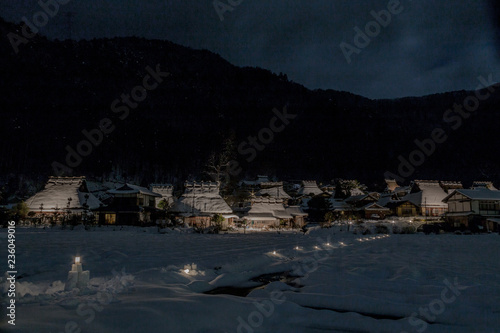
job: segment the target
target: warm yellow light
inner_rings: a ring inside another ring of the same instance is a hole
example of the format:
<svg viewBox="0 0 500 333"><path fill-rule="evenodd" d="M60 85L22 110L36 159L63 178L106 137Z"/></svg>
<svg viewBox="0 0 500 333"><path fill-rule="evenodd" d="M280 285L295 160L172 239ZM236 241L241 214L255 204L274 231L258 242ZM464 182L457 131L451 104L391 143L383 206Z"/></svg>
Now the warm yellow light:
<svg viewBox="0 0 500 333"><path fill-rule="evenodd" d="M79 257L75 257L75 264L79 264L80 263L80 259L82 258Z"/></svg>

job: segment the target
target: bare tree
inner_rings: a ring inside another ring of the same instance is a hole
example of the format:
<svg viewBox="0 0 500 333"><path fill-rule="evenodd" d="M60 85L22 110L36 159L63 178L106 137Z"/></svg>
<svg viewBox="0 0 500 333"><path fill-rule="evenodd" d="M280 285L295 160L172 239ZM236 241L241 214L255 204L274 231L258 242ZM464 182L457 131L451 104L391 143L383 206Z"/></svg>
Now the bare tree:
<svg viewBox="0 0 500 333"><path fill-rule="evenodd" d="M232 133L224 140L222 150L218 153L213 152L210 156L205 166L206 170L205 173L213 180L221 183L221 188L225 187L230 181L231 176L229 169L232 163L234 163L236 156L236 148L235 137L234 133Z"/></svg>

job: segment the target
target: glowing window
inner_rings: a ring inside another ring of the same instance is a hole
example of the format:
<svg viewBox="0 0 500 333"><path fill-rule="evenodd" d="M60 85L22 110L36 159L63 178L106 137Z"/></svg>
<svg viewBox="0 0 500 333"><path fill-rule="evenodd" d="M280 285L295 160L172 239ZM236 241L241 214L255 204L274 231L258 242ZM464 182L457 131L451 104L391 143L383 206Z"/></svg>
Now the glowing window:
<svg viewBox="0 0 500 333"><path fill-rule="evenodd" d="M116 214L105 214L105 223L108 224L115 224L116 222Z"/></svg>

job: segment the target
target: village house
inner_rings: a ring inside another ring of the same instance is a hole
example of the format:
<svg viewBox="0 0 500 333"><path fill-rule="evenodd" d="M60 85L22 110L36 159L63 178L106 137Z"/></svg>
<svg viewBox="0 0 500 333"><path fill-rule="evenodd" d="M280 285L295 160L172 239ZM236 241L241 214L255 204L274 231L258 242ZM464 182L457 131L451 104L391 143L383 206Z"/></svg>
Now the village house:
<svg viewBox="0 0 500 333"><path fill-rule="evenodd" d="M419 215L420 210L418 206L411 202L407 200L401 200L396 190L401 187L395 187L393 191L388 193L382 193L377 203L381 206L387 208L391 210L391 215L401 217L411 217Z"/></svg>
<svg viewBox="0 0 500 333"><path fill-rule="evenodd" d="M427 217L439 217L444 215L448 211L448 207L442 200L448 195L441 186L440 181L430 180L415 180L411 185L411 192L401 198L401 200L410 202L419 208L418 214Z"/></svg>
<svg viewBox="0 0 500 333"><path fill-rule="evenodd" d="M306 219L308 215L306 212L304 212L300 206L287 206L285 209L287 213L289 213L292 217L292 218L289 222L289 226L294 228L303 227L306 223Z"/></svg>
<svg viewBox="0 0 500 333"><path fill-rule="evenodd" d="M87 180L86 183L88 190L105 205L111 203L113 196L107 192L110 190L120 185L119 183L113 184L112 186L108 186L100 182L96 181Z"/></svg>
<svg viewBox="0 0 500 333"><path fill-rule="evenodd" d="M311 197L325 193L318 187L316 181L312 180L307 181L305 180L301 182L303 183L302 184L297 193L299 197Z"/></svg>
<svg viewBox="0 0 500 333"><path fill-rule="evenodd" d="M347 215L353 215L354 213L354 207L353 207L346 203L344 199L336 199L332 196L329 200L330 200L330 205L332 212L336 214L335 215L339 217Z"/></svg>
<svg viewBox="0 0 500 333"><path fill-rule="evenodd" d="M500 191L483 186L485 187L477 187L473 189L458 189L449 194L443 201L448 207L448 211L446 214L446 221L456 228L463 227L471 229L477 228L490 231L498 231L500 219Z"/></svg>
<svg viewBox="0 0 500 333"><path fill-rule="evenodd" d="M301 185L297 192L297 198L299 198L302 209L306 210L310 209L309 202L313 197L318 196L323 196L328 199L331 197L331 194L325 192L320 189L315 181L307 181L305 180L301 182Z"/></svg>
<svg viewBox="0 0 500 333"><path fill-rule="evenodd" d="M387 216L391 214L391 210L378 204L380 197L378 193L373 192L373 193L366 194L354 196L345 199L345 202L349 210L357 216L361 218L372 219L383 219Z"/></svg>
<svg viewBox="0 0 500 333"><path fill-rule="evenodd" d="M63 214L72 215L79 215L83 217L84 213L97 208L101 205L101 202L91 193L88 190L85 177L49 177L44 189L28 199L26 203L30 211L35 213L36 216L53 218L57 221Z"/></svg>
<svg viewBox="0 0 500 333"><path fill-rule="evenodd" d="M239 186L245 187L251 189L258 189L262 183L266 183L270 182L270 180L268 176L262 175L258 175L256 180L243 180L239 182Z"/></svg>
<svg viewBox="0 0 500 333"><path fill-rule="evenodd" d="M395 191L399 186L399 185L395 179L385 179L386 185L386 192L391 193Z"/></svg>
<svg viewBox="0 0 500 333"><path fill-rule="evenodd" d="M335 191L335 185L331 184L328 184L320 186L320 189L324 192L329 194L330 195L334 195Z"/></svg>
<svg viewBox="0 0 500 333"><path fill-rule="evenodd" d="M400 217L414 217L419 215L420 208L416 205L410 201L404 200L395 200L387 203L384 207L389 208L392 212L391 216L392 215Z"/></svg>
<svg viewBox="0 0 500 333"><path fill-rule="evenodd" d="M174 202L171 212L182 218L185 223L192 227L198 227L205 228L213 225L212 220L214 215L219 214L223 216L224 220L222 224L222 230L226 230L233 222L234 218L238 218L223 198L219 195L220 187L220 182L185 182L184 186L185 190L182 196Z"/></svg>
<svg viewBox="0 0 500 333"><path fill-rule="evenodd" d="M254 197L246 205L247 209L243 214L242 219L246 221L247 226L255 228L278 227L302 227L305 223L305 218L307 215L299 206L293 206L285 207L282 200L274 198Z"/></svg>
<svg viewBox="0 0 500 333"><path fill-rule="evenodd" d="M333 196L340 198L340 197L344 197L357 196L365 194L365 191L366 187L364 184L360 184L358 180L353 180L338 179L336 180L335 195Z"/></svg>
<svg viewBox="0 0 500 333"><path fill-rule="evenodd" d="M161 196L155 198L155 207L159 209L159 206L160 202L164 201L165 202L167 207L169 207L174 204L175 199L173 195L173 191L174 189L173 185L169 184L151 184L150 186L150 190L155 193L160 194Z"/></svg>
<svg viewBox="0 0 500 333"><path fill-rule="evenodd" d="M148 224L153 222L157 211L155 207L155 200L162 195L151 191L147 188L125 183L117 188L106 191L113 197L109 205L103 206L96 210L98 217L99 224L115 225L113 224L126 225L141 225Z"/></svg>
<svg viewBox="0 0 500 333"><path fill-rule="evenodd" d="M395 195L398 197L393 200L398 200L411 192L411 187L409 186L400 186L397 182L396 180L386 179L385 181L387 185L385 190L383 194L390 194Z"/></svg>
<svg viewBox="0 0 500 333"><path fill-rule="evenodd" d="M449 194L450 193L454 190L458 189L462 189L464 188L462 183L459 181L440 181L440 184L444 191Z"/></svg>
<svg viewBox="0 0 500 333"><path fill-rule="evenodd" d="M474 189L480 188L484 188L492 190L497 190L494 186L492 182L490 181L474 181L471 188Z"/></svg>
<svg viewBox="0 0 500 333"><path fill-rule="evenodd" d="M285 204L290 198L291 200L291 196L284 190L283 186L283 182L264 182L260 183L260 190L254 195L259 196L263 196L282 200Z"/></svg>

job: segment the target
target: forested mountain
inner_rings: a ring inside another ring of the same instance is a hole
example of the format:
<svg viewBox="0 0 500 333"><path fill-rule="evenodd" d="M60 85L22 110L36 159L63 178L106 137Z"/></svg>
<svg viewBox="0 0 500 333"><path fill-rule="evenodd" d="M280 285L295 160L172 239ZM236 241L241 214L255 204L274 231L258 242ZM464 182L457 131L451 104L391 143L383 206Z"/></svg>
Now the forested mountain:
<svg viewBox="0 0 500 333"><path fill-rule="evenodd" d="M19 46L19 53L15 53L7 34L12 32L21 34L19 26L0 20L0 117L0 178L4 182L13 175L24 175L25 179L41 179L55 173L51 164L55 161L66 165L67 146L74 148L85 138L81 131L98 128L102 119L110 119L114 128L73 170L73 175L101 176L117 170L144 183L163 181L181 180L201 174L210 154L222 150L224 140L233 135L236 147L269 126L275 114L274 109L296 115L251 162L245 161L249 155L235 153L242 168L238 178L264 173L284 179L316 179L326 181L337 177L356 178L369 184L380 183L386 170L398 174L399 155L407 158L417 147L413 140L430 138L434 128L443 128L448 137L408 178L472 181L474 179L499 180L500 150L498 135L500 95L497 91L479 105L479 109L459 125L456 113L445 123L442 116L456 103L462 104L472 92L463 91L393 100L372 100L346 92L311 90L288 80L285 74L275 74L259 68L240 68L232 65L217 55L205 50L195 50L166 41L137 38L119 38L84 41L51 41L38 36ZM155 89L147 91L147 97L125 117L113 102L124 94L130 94L153 69L169 73ZM481 73L486 79L490 73Z"/></svg>

